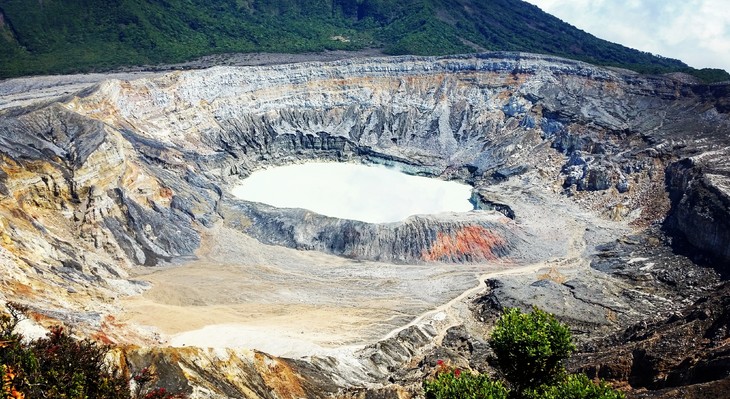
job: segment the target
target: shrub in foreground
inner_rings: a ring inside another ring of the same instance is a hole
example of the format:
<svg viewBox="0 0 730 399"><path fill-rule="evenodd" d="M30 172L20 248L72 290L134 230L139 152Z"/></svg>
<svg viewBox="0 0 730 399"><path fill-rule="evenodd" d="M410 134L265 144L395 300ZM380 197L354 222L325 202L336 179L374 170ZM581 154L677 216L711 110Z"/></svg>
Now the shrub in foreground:
<svg viewBox="0 0 730 399"><path fill-rule="evenodd" d="M584 374L572 374L566 376L564 380L555 385L545 386L540 389L529 390L524 393L523 397L531 399L625 399L625 394L614 390L609 386L603 382L597 384L592 381Z"/></svg>
<svg viewBox="0 0 730 399"><path fill-rule="evenodd" d="M491 380L488 376L446 367L443 362L439 361L439 369L434 379L428 380L424 382L424 387L426 399L507 399L508 395L508 391L501 382Z"/></svg>
<svg viewBox="0 0 730 399"><path fill-rule="evenodd" d="M443 361L439 361L439 367L435 378L426 380L423 385L427 399L450 399L465 398L498 399L508 398L515 399L624 399L624 394L614 390L603 382L596 384L583 374L567 374L562 363L575 348L568 327L557 321L554 316L536 308L530 313L523 313L518 309L507 308L498 321L489 341L497 357L497 365L505 377L511 389L509 391L501 382L491 380L487 376L445 367Z"/></svg>
<svg viewBox="0 0 730 399"><path fill-rule="evenodd" d="M46 337L29 342L25 342L22 336L16 333L15 329L24 310L20 305L8 304L9 314L0 314L0 373L3 398L24 399L42 398L49 399L131 399L130 380L119 370L105 362L110 347L100 345L90 340L78 340L72 337L67 330L61 327L53 327ZM145 386L154 379L154 375L145 368L146 374L137 374L133 378L138 388L135 393L135 399L170 399L182 397L170 393L161 388L147 391Z"/></svg>
<svg viewBox="0 0 730 399"><path fill-rule="evenodd" d="M562 363L575 348L571 341L571 334L568 327L559 322L553 315L536 308L530 313L524 313L516 308L506 309L494 328L489 342L497 357L497 364L507 380L513 387L519 390L556 382L563 376L564 372Z"/></svg>

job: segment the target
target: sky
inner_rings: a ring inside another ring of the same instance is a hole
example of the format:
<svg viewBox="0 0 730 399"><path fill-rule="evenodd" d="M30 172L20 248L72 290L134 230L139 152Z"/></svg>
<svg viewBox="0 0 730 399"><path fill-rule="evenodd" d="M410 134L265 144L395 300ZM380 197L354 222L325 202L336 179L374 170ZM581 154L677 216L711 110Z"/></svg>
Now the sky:
<svg viewBox="0 0 730 399"><path fill-rule="evenodd" d="M236 197L253 202L260 202L282 208L305 208L324 215L373 223L397 222L415 214L430 214L444 212L465 212L474 209L470 201L471 187L463 184L422 177L407 175L389 168L343 163L319 163L315 162L278 167L256 171L231 190Z"/></svg>
<svg viewBox="0 0 730 399"><path fill-rule="evenodd" d="M545 11L597 37L633 48L666 57L679 59L694 68L720 68L730 72L730 0L524 0L536 5Z"/></svg>

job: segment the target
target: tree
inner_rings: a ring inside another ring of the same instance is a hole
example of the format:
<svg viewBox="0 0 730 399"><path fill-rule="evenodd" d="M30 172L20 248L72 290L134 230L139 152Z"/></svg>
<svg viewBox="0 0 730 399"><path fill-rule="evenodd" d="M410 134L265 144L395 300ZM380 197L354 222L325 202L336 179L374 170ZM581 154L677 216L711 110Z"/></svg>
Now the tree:
<svg viewBox="0 0 730 399"><path fill-rule="evenodd" d="M571 341L571 334L568 328L557 320L553 315L536 308L530 313L524 313L516 308L506 309L498 321L489 341L496 355L498 367L504 374L508 382L517 390L553 383L559 380L564 374L563 362L575 348Z"/></svg>
<svg viewBox="0 0 730 399"><path fill-rule="evenodd" d="M583 374L567 374L562 363L572 352L575 348L571 341L571 334L567 326L559 322L553 315L536 308L530 313L524 313L515 308L507 308L498 321L489 341L496 355L497 364L510 386L510 391L499 381L494 381L485 375L476 374L447 367L443 361L439 360L435 378L424 381L424 389L427 399L502 399L506 398L519 399L625 399L623 394L611 388L603 382L596 384Z"/></svg>

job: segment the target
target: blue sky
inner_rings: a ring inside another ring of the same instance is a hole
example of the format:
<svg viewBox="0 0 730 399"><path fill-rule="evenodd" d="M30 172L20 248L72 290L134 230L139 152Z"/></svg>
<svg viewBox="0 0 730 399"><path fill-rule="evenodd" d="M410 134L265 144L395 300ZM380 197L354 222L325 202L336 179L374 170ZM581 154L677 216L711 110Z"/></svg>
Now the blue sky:
<svg viewBox="0 0 730 399"><path fill-rule="evenodd" d="M536 5L545 11L595 36L633 48L672 58L677 58L694 67L699 68L707 67L720 68L730 71L730 0L524 0Z"/></svg>

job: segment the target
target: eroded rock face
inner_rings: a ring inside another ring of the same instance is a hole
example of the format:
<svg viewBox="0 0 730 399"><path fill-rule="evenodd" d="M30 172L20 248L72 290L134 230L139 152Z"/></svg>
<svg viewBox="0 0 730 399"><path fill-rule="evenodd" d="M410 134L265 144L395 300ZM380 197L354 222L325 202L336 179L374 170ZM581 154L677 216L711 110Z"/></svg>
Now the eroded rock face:
<svg viewBox="0 0 730 399"><path fill-rule="evenodd" d="M155 366L155 372L161 387L195 397L220 397L241 398L256 397L269 399L286 398L323 397L336 392L336 384L320 369L308 362L295 361L273 357L260 352L250 350L187 348L136 349L119 350L113 353L126 368L137 371L151 364Z"/></svg>
<svg viewBox="0 0 730 399"><path fill-rule="evenodd" d="M716 265L721 273L727 275L730 271L730 249L727 244L730 239L730 222L727 218L727 213L730 208L730 171L727 167L728 153L726 148L712 153L684 159L673 164L667 170L667 180L673 204L672 210L666 224L669 229L677 232L680 239L685 239L690 245L690 252L695 248L699 250L697 255Z"/></svg>
<svg viewBox="0 0 730 399"><path fill-rule="evenodd" d="M302 209L279 209L261 204L239 203L231 206L229 212L246 216L250 224L244 227L234 220L233 227L241 229L265 243L307 250L314 250L357 259L402 262L474 262L494 260L508 256L514 248L524 241L516 226L508 224L502 214L488 213L471 213L436 216L412 216L401 222L382 224L374 224L351 220L343 220L324 216Z"/></svg>
<svg viewBox="0 0 730 399"><path fill-rule="evenodd" d="M27 298L39 314L77 324L84 330L115 342L150 342L113 326L106 316L116 311L115 299L145 290L145 284L127 279L132 265L154 266L194 255L210 227L223 224L268 244L323 252L355 259L407 263L498 264L533 269L539 276L491 278L476 312L464 309L464 298L442 318L439 312L349 356L294 361L247 354L168 349L127 355L156 363L197 397L323 397L347 387L352 398L362 386L383 387L373 395L402 395L403 388L382 388L391 381L415 391L435 353L457 354L466 365L486 352L482 339L444 339L446 330L463 321L465 338L486 332L476 320L489 318L500 306L545 306L591 338L633 324L648 312L676 311L675 299L690 301L703 294L698 282L682 297L666 281L714 281L712 277L682 280L685 262L666 261L663 270L646 259L676 259L666 243L643 241L629 252L609 246L624 234L604 220L614 219L642 227L665 219L669 238L682 236L717 269L726 273L730 244L727 157L729 118L726 86L695 86L668 78L643 76L550 57L507 53L439 58L402 57L242 68L222 67L152 76L130 81L108 80L56 102L0 110L0 214L4 299ZM227 190L233 182L259 168L309 160L379 163L395 166L406 172L474 184L474 203L494 210L442 217L418 216L396 224L379 225L329 218L301 210L282 210L234 199ZM227 365L241 374L233 377L205 373L206 364ZM562 230L554 217L576 219ZM663 248L642 257L652 245Z"/></svg>
<svg viewBox="0 0 730 399"><path fill-rule="evenodd" d="M626 381L636 390L648 389L653 392L639 397L709 397L714 392L721 392L730 379L728 368L730 357L728 344L730 320L729 309L730 302L729 287L726 282L710 296L702 297L695 303L653 324L642 323L632 326L621 335L612 337L594 346L587 348L585 352L571 359L571 367L595 377L616 381Z"/></svg>

